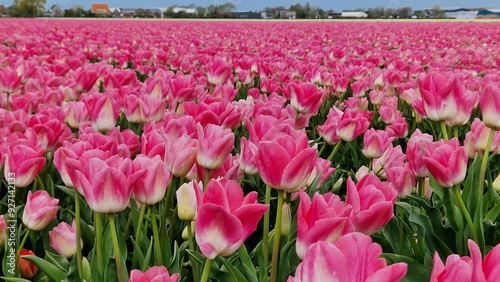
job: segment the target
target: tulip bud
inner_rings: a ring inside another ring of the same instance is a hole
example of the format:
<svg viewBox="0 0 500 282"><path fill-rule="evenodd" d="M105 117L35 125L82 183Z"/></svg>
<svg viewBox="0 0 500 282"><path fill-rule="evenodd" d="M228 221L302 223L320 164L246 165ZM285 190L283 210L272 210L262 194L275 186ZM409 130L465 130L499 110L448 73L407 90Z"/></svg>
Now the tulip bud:
<svg viewBox="0 0 500 282"><path fill-rule="evenodd" d="M50 246L55 250L61 255L67 258L72 258L77 251L75 221L71 227L67 222L62 222L50 231L49 232L50 242Z"/></svg>
<svg viewBox="0 0 500 282"><path fill-rule="evenodd" d="M189 226L187 226L183 229L182 236L183 240L188 240L189 238L188 230L187 227ZM196 221L190 221L191 227L191 229L193 233L192 235L194 235L195 225L196 225Z"/></svg>
<svg viewBox="0 0 500 282"><path fill-rule="evenodd" d="M28 256L35 255L33 252L25 249L21 249L20 257L18 263L20 273L22 278L29 279L31 279L30 280L36 276L38 272L38 268L30 262L22 258L25 256Z"/></svg>
<svg viewBox="0 0 500 282"><path fill-rule="evenodd" d="M493 183L493 188L494 188L496 192L500 192L500 173L496 178Z"/></svg>
<svg viewBox="0 0 500 282"><path fill-rule="evenodd" d="M82 267L83 279L85 281L91 281L91 268L89 263L87 259L88 258L83 257L82 263Z"/></svg>
<svg viewBox="0 0 500 282"><path fill-rule="evenodd" d="M197 202L196 193L195 189L200 189L198 184L194 181L191 181L180 186L176 192L177 199L178 205L177 204L178 211L178 215L179 219L188 221L192 221L196 219L197 211Z"/></svg>
<svg viewBox="0 0 500 282"><path fill-rule="evenodd" d="M289 232L290 232L290 228L292 220L291 215L290 204L284 203L282 209L281 231L281 236L283 237L288 236Z"/></svg>
<svg viewBox="0 0 500 282"><path fill-rule="evenodd" d="M29 229L37 231L41 230L47 226L56 216L58 210L58 206L59 200L51 197L49 195L46 191L39 190L34 193L29 191L25 207L22 218L23 222Z"/></svg>

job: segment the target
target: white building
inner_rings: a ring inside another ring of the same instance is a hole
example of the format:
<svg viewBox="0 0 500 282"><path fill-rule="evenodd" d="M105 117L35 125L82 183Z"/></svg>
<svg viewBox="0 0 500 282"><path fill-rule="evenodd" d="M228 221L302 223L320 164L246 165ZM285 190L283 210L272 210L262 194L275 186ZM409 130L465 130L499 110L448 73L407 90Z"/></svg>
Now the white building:
<svg viewBox="0 0 500 282"><path fill-rule="evenodd" d="M341 15L342 18L366 18L369 16L364 12L342 12Z"/></svg>

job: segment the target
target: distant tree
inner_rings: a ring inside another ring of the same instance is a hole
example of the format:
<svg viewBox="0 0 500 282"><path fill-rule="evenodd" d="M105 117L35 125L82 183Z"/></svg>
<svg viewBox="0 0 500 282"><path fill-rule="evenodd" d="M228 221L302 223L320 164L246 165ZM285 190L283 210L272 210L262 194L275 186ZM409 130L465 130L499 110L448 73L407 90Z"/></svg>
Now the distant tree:
<svg viewBox="0 0 500 282"><path fill-rule="evenodd" d="M279 11L283 11L287 9L283 6L277 6L275 7L266 7L262 10L265 12L268 17L279 18Z"/></svg>
<svg viewBox="0 0 500 282"><path fill-rule="evenodd" d="M376 7L374 8L370 8L364 12L367 12L368 18L377 19L386 17L386 10L382 7Z"/></svg>
<svg viewBox="0 0 500 282"><path fill-rule="evenodd" d="M14 4L10 7L9 11L11 16L18 17L35 17L42 16L44 15L46 0L14 0Z"/></svg>
<svg viewBox="0 0 500 282"><path fill-rule="evenodd" d="M398 16L401 18L411 18L413 9L410 7L406 6L398 9Z"/></svg>
<svg viewBox="0 0 500 282"><path fill-rule="evenodd" d="M430 11L431 13L431 17L436 18L443 18L445 17L445 13L444 12L439 4L435 4Z"/></svg>
<svg viewBox="0 0 500 282"><path fill-rule="evenodd" d="M0 4L0 15L3 15L8 13L8 11L6 7L4 5Z"/></svg>

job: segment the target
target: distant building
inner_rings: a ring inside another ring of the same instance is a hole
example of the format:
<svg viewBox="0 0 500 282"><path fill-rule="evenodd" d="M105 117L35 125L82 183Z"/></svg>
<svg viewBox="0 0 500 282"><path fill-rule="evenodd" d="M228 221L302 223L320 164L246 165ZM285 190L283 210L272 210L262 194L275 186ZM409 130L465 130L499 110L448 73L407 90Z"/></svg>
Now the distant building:
<svg viewBox="0 0 500 282"><path fill-rule="evenodd" d="M261 19L262 17L263 16L259 13L250 11L245 11L247 12L234 12L234 14L235 18L242 19Z"/></svg>
<svg viewBox="0 0 500 282"><path fill-rule="evenodd" d="M111 14L111 12L108 4L104 4L100 3L101 4L93 3L91 6L91 12L98 16L110 16Z"/></svg>
<svg viewBox="0 0 500 282"><path fill-rule="evenodd" d="M121 8L121 16L124 18L133 18L136 13L137 8Z"/></svg>
<svg viewBox="0 0 500 282"><path fill-rule="evenodd" d="M296 11L286 10L282 11L278 11L278 18L283 19L296 19Z"/></svg>
<svg viewBox="0 0 500 282"><path fill-rule="evenodd" d="M500 9L484 9L479 11L478 12L477 16L478 18L483 17L500 17Z"/></svg>
<svg viewBox="0 0 500 282"><path fill-rule="evenodd" d="M195 15L197 14L197 10L193 8L178 7L174 7L173 6L172 11L174 14L182 12L183 13L187 14L191 14Z"/></svg>
<svg viewBox="0 0 500 282"><path fill-rule="evenodd" d="M122 17L122 15L121 8L110 8L110 13L113 18L118 18Z"/></svg>
<svg viewBox="0 0 500 282"><path fill-rule="evenodd" d="M64 16L64 12L60 6L56 4L54 5L52 5L47 11L47 16L50 17L62 17Z"/></svg>
<svg viewBox="0 0 500 282"><path fill-rule="evenodd" d="M478 15L478 11L464 11L462 12L458 12L456 15L456 19L466 20L467 19L476 19Z"/></svg>
<svg viewBox="0 0 500 282"><path fill-rule="evenodd" d="M369 16L364 12L342 12L341 15L342 18L366 18Z"/></svg>

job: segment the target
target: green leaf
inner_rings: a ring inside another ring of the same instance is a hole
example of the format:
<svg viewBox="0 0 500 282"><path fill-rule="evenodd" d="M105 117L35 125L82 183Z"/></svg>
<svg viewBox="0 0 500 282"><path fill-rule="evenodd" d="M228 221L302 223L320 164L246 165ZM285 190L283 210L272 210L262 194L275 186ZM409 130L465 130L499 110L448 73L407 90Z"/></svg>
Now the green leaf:
<svg viewBox="0 0 500 282"><path fill-rule="evenodd" d="M21 278L7 277L0 277L3 280L9 282L30 282L30 280L25 279Z"/></svg>
<svg viewBox="0 0 500 282"><path fill-rule="evenodd" d="M243 244L239 249L238 254L239 252L239 257L241 261L245 271L247 277L249 281L253 281L257 282L257 273L254 265L249 255L245 245Z"/></svg>
<svg viewBox="0 0 500 282"><path fill-rule="evenodd" d="M247 280L239 270L234 266L230 263L229 263L227 259L221 256L219 256L219 258L227 269L228 269L234 279L234 281L247 281Z"/></svg>
<svg viewBox="0 0 500 282"><path fill-rule="evenodd" d="M432 269L431 267L420 264L411 258L409 257L396 254L384 253L380 256L387 260L391 263L405 262L408 266L407 274L405 276L402 281L429 281L431 275Z"/></svg>
<svg viewBox="0 0 500 282"><path fill-rule="evenodd" d="M49 278L55 281L64 281L66 278L66 274L68 274L64 272L54 265L43 259L39 257L29 255L31 256L23 256L23 258L32 263L39 268L39 270L46 274Z"/></svg>
<svg viewBox="0 0 500 282"><path fill-rule="evenodd" d="M145 255L144 254L144 259L142 264L141 267L141 271L146 271L149 267L150 262L151 262L153 250L153 239L151 236L150 241L150 243L147 251Z"/></svg>
<svg viewBox="0 0 500 282"><path fill-rule="evenodd" d="M64 271L68 270L70 264L66 258L56 254L46 251L45 260L57 267L61 270Z"/></svg>

